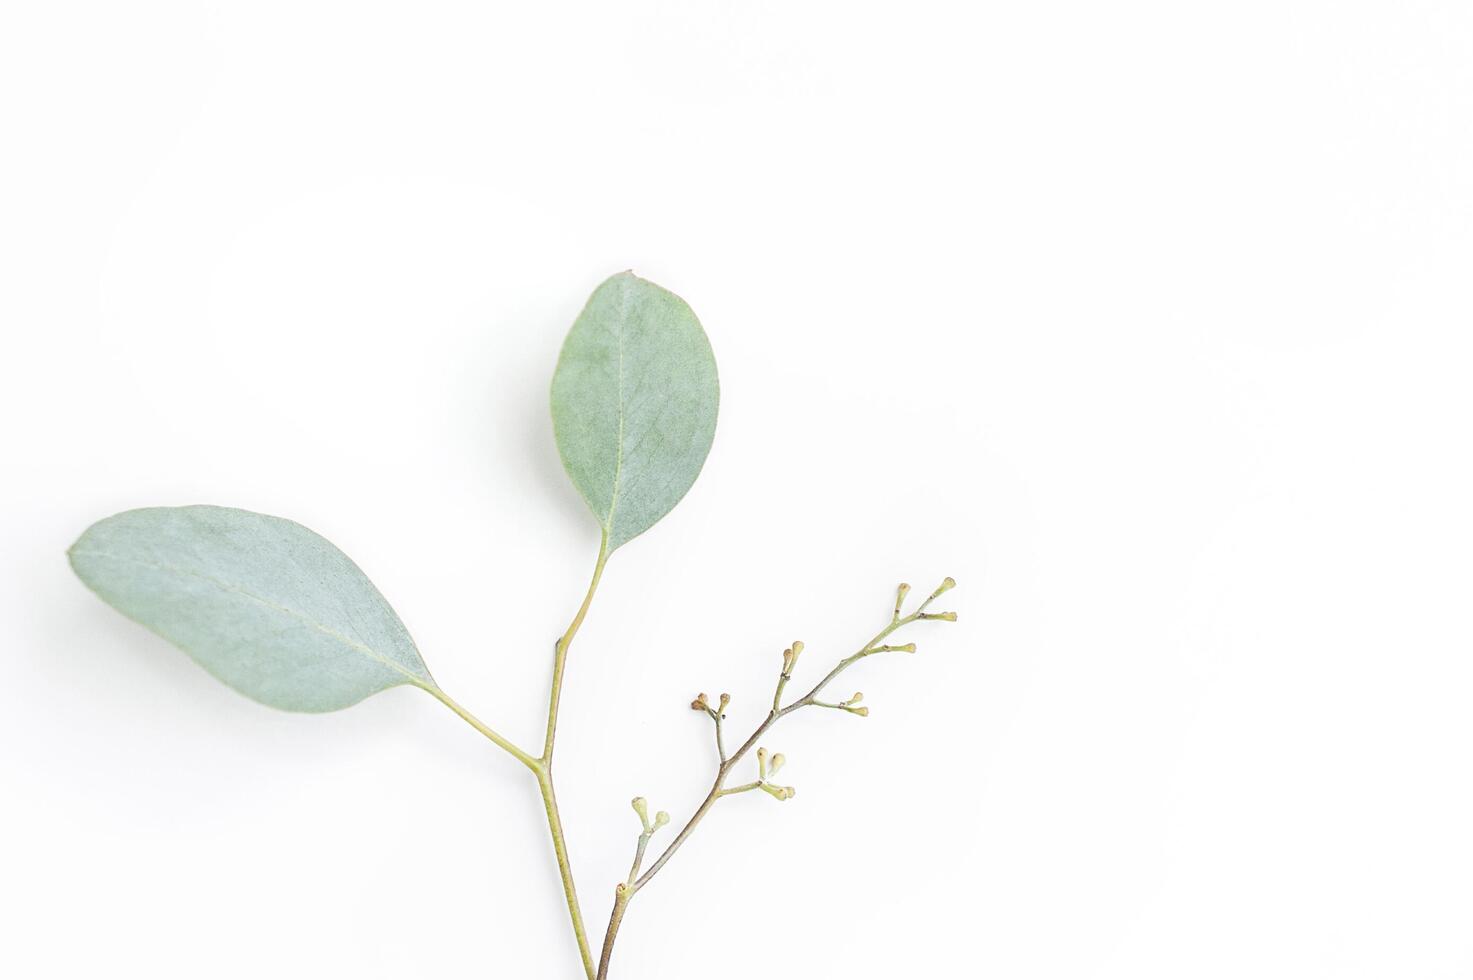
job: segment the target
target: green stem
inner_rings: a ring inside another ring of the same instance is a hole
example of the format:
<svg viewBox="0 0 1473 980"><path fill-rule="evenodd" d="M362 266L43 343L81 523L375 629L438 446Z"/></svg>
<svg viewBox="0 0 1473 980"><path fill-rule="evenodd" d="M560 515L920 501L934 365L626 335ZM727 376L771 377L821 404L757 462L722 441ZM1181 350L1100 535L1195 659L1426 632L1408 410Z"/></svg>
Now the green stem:
<svg viewBox="0 0 1473 980"><path fill-rule="evenodd" d="M538 773L538 780L561 879L567 902L572 926L586 974L592 980L595 969L577 895L563 829L550 771L543 767Z"/></svg>
<svg viewBox="0 0 1473 980"><path fill-rule="evenodd" d="M598 587L609 553L607 531L602 537L591 581L581 605L566 632L558 640L555 646L554 668L550 694L548 716L543 753L540 761L546 766L550 766L553 754L564 673L569 646L584 621Z"/></svg>
<svg viewBox="0 0 1473 980"><path fill-rule="evenodd" d="M584 924L553 784L552 765L560 703L568 650L588 612L597 589L609 554L607 532L602 536L595 566L587 592L569 627L556 644L546 732L542 756L534 761L540 789L575 938L588 980L594 980L595 967Z"/></svg>
<svg viewBox="0 0 1473 980"><path fill-rule="evenodd" d="M732 795L757 789L763 786L761 782L754 781L735 787L721 789L715 794L718 798L724 796Z"/></svg>
<svg viewBox="0 0 1473 980"><path fill-rule="evenodd" d="M631 886L638 874L646 851L651 832L647 831L638 837L636 852L626 883L626 887Z"/></svg>
<svg viewBox="0 0 1473 980"><path fill-rule="evenodd" d="M560 700L568 649L588 613L609 554L607 533L602 539L590 585L576 614L567 630L556 642L547 727L542 756L534 757L486 725L433 684L419 685L484 736L514 757L531 771L537 779L575 938L588 980L595 980L595 967L577 895L552 777L552 762Z"/></svg>

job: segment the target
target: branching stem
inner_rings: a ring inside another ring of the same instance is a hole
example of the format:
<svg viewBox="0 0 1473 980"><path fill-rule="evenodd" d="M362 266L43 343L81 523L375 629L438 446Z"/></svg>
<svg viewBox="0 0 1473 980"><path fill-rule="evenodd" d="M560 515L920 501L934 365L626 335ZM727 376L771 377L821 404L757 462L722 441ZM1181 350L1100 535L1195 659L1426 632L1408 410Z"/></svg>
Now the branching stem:
<svg viewBox="0 0 1473 980"><path fill-rule="evenodd" d="M587 978L593 980L595 967L578 899L552 776L552 765L561 695L568 650L590 608L609 555L607 533L602 537L592 577L583 601L565 633L556 641L546 731L542 755L536 758L496 732L467 711L436 686L426 684L424 688L484 736L518 760L534 774L541 796L575 938Z"/></svg>
<svg viewBox="0 0 1473 980"><path fill-rule="evenodd" d="M719 799L763 787L761 780L727 788L725 783L732 770L778 720L799 709L811 705L838 707L817 700L818 696L837 677L856 662L877 653L893 651L914 652L914 645L897 646L883 645L883 641L899 628L920 619L941 618L926 615L926 610L932 601L953 584L949 580L908 616L901 617L901 606L908 587L903 585L898 595L891 622L853 654L842 660L803 696L785 706L781 705L782 693L791 676L792 660L786 657L769 713L747 739L728 756L722 742L721 713L712 712L717 728L719 763L711 789L678 833L643 874L617 886L614 906L610 916L595 980L607 980L613 947L629 903L638 892L647 885L681 847ZM635 872L643 859L642 847L635 861Z"/></svg>
<svg viewBox="0 0 1473 980"><path fill-rule="evenodd" d="M546 730L542 755L536 758L488 726L431 683L419 685L475 729L530 770L536 778L544 807L574 934L588 980L607 980L613 947L630 901L672 858L720 798L760 789L779 795L762 779L727 788L725 783L735 767L778 720L803 707L844 708L853 703L836 704L817 700L819 695L837 677L856 662L874 654L893 651L914 652L915 644L889 645L881 643L900 627L918 620L955 620L954 613L927 614L930 603L954 584L949 578L908 617L899 615L908 586L900 588L891 622L854 653L840 661L804 695L783 707L781 701L801 644L785 652L784 664L768 714L746 740L728 756L724 741L724 711L729 698L722 694L720 709L711 709L703 694L692 706L705 709L714 721L719 764L710 791L681 829L645 872L640 873L653 827L647 823L637 843L636 852L626 881L615 887L615 901L607 927L599 961L595 968L577 895L552 776L552 764L563 681L568 651L590 608L609 555L607 533L602 539L588 590L568 629L556 642ZM866 709L849 708L850 712L863 713ZM665 823L665 814L660 814L659 824Z"/></svg>
<svg viewBox="0 0 1473 980"><path fill-rule="evenodd" d="M540 789L575 938L587 977L594 978L595 969L578 898L553 784L552 767L562 687L568 650L586 616L598 587L609 554L608 535L606 531L602 537L592 577L583 601L565 633L556 643L544 747L537 772Z"/></svg>

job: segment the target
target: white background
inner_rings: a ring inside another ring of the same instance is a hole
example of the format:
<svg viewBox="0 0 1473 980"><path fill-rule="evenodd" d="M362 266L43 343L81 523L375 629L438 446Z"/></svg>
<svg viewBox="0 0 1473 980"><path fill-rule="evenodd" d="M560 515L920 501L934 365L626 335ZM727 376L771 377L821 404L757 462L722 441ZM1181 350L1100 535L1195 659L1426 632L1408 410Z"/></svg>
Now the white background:
<svg viewBox="0 0 1473 980"><path fill-rule="evenodd" d="M958 625L915 629L922 651L854 670L873 716L798 715L771 734L798 797L728 799L629 911L614 977L1349 978L1473 976L1470 359L1473 180L1473 11L1464 3L667 3L8 3L0 23L0 388L4 679L0 701L0 974L18 978L578 977L535 788L526 773L419 691L399 688L335 716L292 716L249 703L89 595L68 572L63 550L90 521L132 506L213 502L295 517L356 558L399 610L446 690L524 745L539 738L552 642L583 595L597 529L559 468L546 411L547 385L563 332L602 277L628 267L686 296L711 334L723 380L720 426L706 471L670 518L617 554L571 660L557 774L583 900L596 939L635 842L634 793L683 817L706 790L712 767L708 725L686 707L696 691L733 693L732 728L755 724L788 641L804 638L809 679L884 621L895 583L957 578Z"/></svg>

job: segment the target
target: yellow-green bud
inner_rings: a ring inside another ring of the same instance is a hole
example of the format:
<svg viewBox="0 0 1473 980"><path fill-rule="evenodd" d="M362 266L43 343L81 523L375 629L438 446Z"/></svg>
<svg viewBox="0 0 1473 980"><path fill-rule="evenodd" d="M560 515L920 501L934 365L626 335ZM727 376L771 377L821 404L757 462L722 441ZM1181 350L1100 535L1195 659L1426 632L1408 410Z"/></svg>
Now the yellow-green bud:
<svg viewBox="0 0 1473 980"><path fill-rule="evenodd" d="M760 788L776 799L781 801L790 799L797 793L793 787L786 787L774 786L767 784L763 784Z"/></svg>

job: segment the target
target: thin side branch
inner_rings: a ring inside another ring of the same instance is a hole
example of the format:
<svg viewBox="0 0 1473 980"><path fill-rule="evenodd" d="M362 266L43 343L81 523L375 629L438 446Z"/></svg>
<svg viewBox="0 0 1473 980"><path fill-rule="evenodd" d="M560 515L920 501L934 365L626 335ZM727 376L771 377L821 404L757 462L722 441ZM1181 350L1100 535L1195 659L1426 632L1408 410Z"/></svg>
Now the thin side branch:
<svg viewBox="0 0 1473 980"><path fill-rule="evenodd" d="M613 947L627 908L634 895L644 888L682 846L719 799L760 789L780 800L792 798L793 788L773 785L768 779L782 765L782 755L767 756L765 749L758 749L759 779L728 788L725 783L736 765L780 719L803 707L812 706L840 709L859 716L868 715L868 708L857 706L863 695L859 693L847 701L835 703L817 700L824 689L849 667L866 657L885 652L915 652L915 644L893 645L882 643L895 631L917 620L955 621L955 613L929 614L927 610L933 601L956 584L948 577L911 615L902 616L902 606L911 586L903 584L899 587L890 623L850 656L840 661L803 696L783 707L781 698L804 646L798 641L785 651L783 663L769 713L746 740L728 756L722 738L722 723L729 698L722 694L720 710L712 708L704 693L691 703L692 709L705 711L715 722L719 764L710 791L675 837L642 875L635 876L643 860L645 839L641 840L629 879L616 887L615 901L606 932L596 980L606 980Z"/></svg>
<svg viewBox="0 0 1473 980"><path fill-rule="evenodd" d="M636 797L630 804L640 818L642 826L642 831L637 842L636 853L624 887L632 886L641 867L648 843L654 833L669 822L669 815L664 810L657 812L653 821L649 818L647 804L643 797Z"/></svg>

